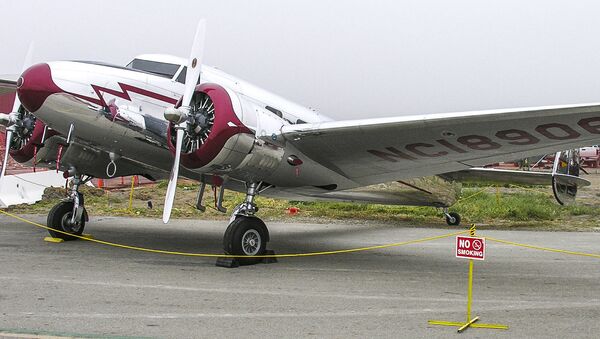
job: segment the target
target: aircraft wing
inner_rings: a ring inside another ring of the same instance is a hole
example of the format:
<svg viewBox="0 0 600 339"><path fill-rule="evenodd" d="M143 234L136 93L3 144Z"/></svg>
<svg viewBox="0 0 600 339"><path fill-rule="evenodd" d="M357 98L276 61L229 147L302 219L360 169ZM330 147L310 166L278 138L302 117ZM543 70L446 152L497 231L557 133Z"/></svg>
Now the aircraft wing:
<svg viewBox="0 0 600 339"><path fill-rule="evenodd" d="M17 86L16 84L18 76L16 75L0 75L0 95L2 95L12 93L16 91L17 90Z"/></svg>
<svg viewBox="0 0 600 339"><path fill-rule="evenodd" d="M368 185L416 177L420 177L458 171L496 162L513 160L597 143L600 138L600 103L499 110L407 116L388 118L327 122L308 124L286 125L281 130L281 135L270 136L274 140L284 139L305 156L361 185Z"/></svg>

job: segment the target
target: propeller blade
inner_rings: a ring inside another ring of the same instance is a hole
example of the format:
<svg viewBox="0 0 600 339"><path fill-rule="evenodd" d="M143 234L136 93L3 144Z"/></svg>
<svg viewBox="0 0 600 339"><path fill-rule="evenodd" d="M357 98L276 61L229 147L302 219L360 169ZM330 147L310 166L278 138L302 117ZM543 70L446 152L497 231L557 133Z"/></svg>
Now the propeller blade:
<svg viewBox="0 0 600 339"><path fill-rule="evenodd" d="M189 114L189 108L196 86L200 79L202 59L204 48L206 26L206 22L203 18L198 24L187 67L184 93L182 99L182 103L181 107L185 117ZM183 123L176 125L176 142L175 157L168 184L163 213L163 222L166 223L169 221L174 201L176 190L180 162L181 152L184 135Z"/></svg>
<svg viewBox="0 0 600 339"><path fill-rule="evenodd" d="M163 221L165 224L169 221L174 201L177 183L180 162L180 158L182 145L184 134L184 130L181 128L176 128L176 147L175 158L171 172L165 199L163 214Z"/></svg>
<svg viewBox="0 0 600 339"><path fill-rule="evenodd" d="M198 24L195 37L187 67L185 83L185 88L182 101L182 106L185 107L189 106L194 93L195 88L199 81L201 72L202 58L204 50L206 27L206 22L203 18Z"/></svg>
<svg viewBox="0 0 600 339"><path fill-rule="evenodd" d="M10 153L12 138L14 131L14 126L11 125L15 123L14 119L21 104L18 95L15 95L15 99L13 105L12 113L8 115L2 116L2 120L6 120L7 125L6 130L5 151L1 169L0 170L0 189L6 172L6 169ZM34 44L32 41L29 46L28 51L25 57L22 71L24 72L31 65L34 48Z"/></svg>
<svg viewBox="0 0 600 339"><path fill-rule="evenodd" d="M10 128L7 128L6 133L6 140L5 145L6 147L3 160L2 167L0 171L0 188L2 184L2 179L4 178L8 161L10 155L9 155L12 138L13 132Z"/></svg>
<svg viewBox="0 0 600 339"><path fill-rule="evenodd" d="M25 58L22 70L23 72L28 68L31 66L34 48L34 42L31 42L29 46L28 51ZM17 112L21 104L18 95L15 95L15 100L13 106L12 112Z"/></svg>

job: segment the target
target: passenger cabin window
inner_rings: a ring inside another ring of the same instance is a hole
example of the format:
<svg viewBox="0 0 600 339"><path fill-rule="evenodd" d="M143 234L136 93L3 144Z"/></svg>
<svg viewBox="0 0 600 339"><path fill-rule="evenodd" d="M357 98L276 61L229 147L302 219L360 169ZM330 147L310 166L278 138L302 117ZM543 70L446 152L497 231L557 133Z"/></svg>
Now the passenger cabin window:
<svg viewBox="0 0 600 339"><path fill-rule="evenodd" d="M135 59L125 67L132 69L139 70L147 72L163 77L168 78L172 78L176 73L180 66L180 65L144 60L139 59Z"/></svg>

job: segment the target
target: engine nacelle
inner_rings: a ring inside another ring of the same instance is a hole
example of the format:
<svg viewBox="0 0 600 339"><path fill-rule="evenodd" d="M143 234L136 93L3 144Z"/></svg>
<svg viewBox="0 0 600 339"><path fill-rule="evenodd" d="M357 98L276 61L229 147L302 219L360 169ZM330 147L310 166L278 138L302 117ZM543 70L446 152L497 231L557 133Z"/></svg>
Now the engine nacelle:
<svg viewBox="0 0 600 339"><path fill-rule="evenodd" d="M184 167L191 169L207 168L207 171L222 171L226 172L237 167L252 148L254 137L253 132L244 125L238 116L242 116L238 99L234 94L230 95L228 91L217 84L206 83L197 86L190 107L190 116L188 122L182 122L186 127L182 146L181 163ZM169 148L174 155L175 152L176 132L173 123L169 123L167 138Z"/></svg>
<svg viewBox="0 0 600 339"><path fill-rule="evenodd" d="M571 205L575 203L575 199L578 191L578 187L589 185L589 181L579 178L581 161L579 149L556 152L553 168L552 177L552 187L554 196L558 203L562 205Z"/></svg>
<svg viewBox="0 0 600 339"><path fill-rule="evenodd" d="M20 115L19 119L21 124L13 134L11 145L10 155L16 162L23 163L30 161L34 156L36 151L42 146L41 144L45 128L45 124L30 113L22 106L21 106L18 111ZM58 134L51 130L47 130L47 137Z"/></svg>

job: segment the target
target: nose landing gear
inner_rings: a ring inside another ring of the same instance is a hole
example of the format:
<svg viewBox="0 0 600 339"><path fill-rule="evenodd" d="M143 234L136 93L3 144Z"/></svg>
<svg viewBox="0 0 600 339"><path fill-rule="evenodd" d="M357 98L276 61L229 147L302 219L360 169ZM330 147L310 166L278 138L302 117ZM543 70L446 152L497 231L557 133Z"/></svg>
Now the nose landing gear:
<svg viewBox="0 0 600 339"><path fill-rule="evenodd" d="M49 232L52 237L67 240L74 240L78 238L68 234L78 235L82 234L86 223L89 219L87 212L84 206L84 197L79 191L79 186L91 180L91 177L84 179L82 175L75 174L73 178L73 184L70 190L68 198L54 206L48 214L47 222L47 226L50 227ZM75 172L70 170L69 172Z"/></svg>

